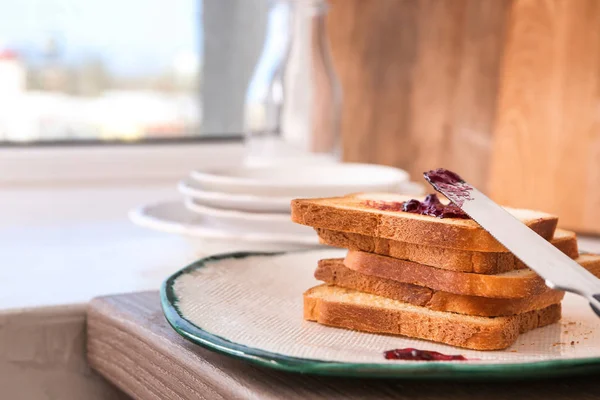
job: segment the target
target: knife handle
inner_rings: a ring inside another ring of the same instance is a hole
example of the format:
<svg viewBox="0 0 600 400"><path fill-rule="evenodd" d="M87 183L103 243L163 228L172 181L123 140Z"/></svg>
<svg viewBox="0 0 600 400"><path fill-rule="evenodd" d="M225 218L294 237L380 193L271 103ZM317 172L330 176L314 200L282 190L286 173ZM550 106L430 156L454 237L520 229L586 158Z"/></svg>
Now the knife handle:
<svg viewBox="0 0 600 400"><path fill-rule="evenodd" d="M600 294L596 294L592 296L592 299L590 299L590 305L594 312L600 317Z"/></svg>

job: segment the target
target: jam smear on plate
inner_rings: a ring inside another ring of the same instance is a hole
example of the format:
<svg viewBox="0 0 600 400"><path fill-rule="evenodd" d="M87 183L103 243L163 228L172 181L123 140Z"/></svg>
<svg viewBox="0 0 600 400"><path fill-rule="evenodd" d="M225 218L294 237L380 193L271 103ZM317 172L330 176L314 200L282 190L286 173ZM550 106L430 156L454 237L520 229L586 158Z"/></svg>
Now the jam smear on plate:
<svg viewBox="0 0 600 400"><path fill-rule="evenodd" d="M385 351L384 354L385 359L392 360L426 361L465 361L468 359L461 355L447 355L433 351L421 350L413 348L405 348L401 349L397 349Z"/></svg>

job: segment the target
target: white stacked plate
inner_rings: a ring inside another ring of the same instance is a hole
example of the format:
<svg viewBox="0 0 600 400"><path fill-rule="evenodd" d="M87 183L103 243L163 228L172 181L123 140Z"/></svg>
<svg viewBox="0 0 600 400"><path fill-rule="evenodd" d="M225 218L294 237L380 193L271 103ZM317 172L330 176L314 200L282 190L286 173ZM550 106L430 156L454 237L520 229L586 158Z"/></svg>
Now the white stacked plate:
<svg viewBox="0 0 600 400"><path fill-rule="evenodd" d="M292 223L290 219L290 201L295 198L342 196L346 194L360 192L387 192L421 194L423 188L408 181L408 175L404 170L378 165L345 163L308 166L291 165L287 166L244 167L207 171L194 171L179 183L178 188L184 199L178 202L165 202L141 207L131 212L130 217L136 223L146 227L212 241L211 251L215 251L215 241L221 242L223 251L244 250L286 250L307 248L319 246L317 236L311 228Z"/></svg>

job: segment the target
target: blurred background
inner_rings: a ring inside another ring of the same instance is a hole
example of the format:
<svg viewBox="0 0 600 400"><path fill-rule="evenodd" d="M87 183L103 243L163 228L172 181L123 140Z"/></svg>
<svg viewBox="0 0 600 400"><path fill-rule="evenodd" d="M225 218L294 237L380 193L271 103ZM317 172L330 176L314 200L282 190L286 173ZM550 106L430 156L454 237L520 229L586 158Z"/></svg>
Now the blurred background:
<svg viewBox="0 0 600 400"><path fill-rule="evenodd" d="M84 2L69 0L31 0L16 2L4 0L0 6L0 91L3 97L0 137L5 142L34 142L92 140L132 140L159 137L191 136L200 123L197 71L201 61L201 46L200 11L196 1L180 1L176 8L162 1L129 1Z"/></svg>
<svg viewBox="0 0 600 400"><path fill-rule="evenodd" d="M3 110L0 115L0 140L5 143L26 142L33 143L124 140L137 141L158 138L181 138L198 136L201 122L200 72L203 56L202 3L195 0L178 0L173 3L160 0L123 2L111 0L100 2L87 2L75 0L29 0L18 2L3 0L0 4L0 90Z"/></svg>
<svg viewBox="0 0 600 400"><path fill-rule="evenodd" d="M503 204L541 209L561 215L561 224L585 232L600 233L600 64L600 3L595 0L376 0L331 0L326 25L334 68L343 90L343 110L341 114L342 159L403 167L417 180L423 170L440 166L456 170ZM216 140L241 140L244 129L244 104L246 91L265 42L268 8L267 0L84 1L80 0L0 0L0 144L4 149L128 143L203 143ZM15 183L19 180L5 176L1 179ZM13 164L1 164L9 171ZM177 171L189 170L190 163ZM60 181L61 171L53 169Z"/></svg>

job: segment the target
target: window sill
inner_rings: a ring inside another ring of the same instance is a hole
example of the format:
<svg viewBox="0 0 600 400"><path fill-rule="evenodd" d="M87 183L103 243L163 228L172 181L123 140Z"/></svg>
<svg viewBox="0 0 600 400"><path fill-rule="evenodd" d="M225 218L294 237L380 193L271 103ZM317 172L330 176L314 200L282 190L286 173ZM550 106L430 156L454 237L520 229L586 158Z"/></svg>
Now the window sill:
<svg viewBox="0 0 600 400"><path fill-rule="evenodd" d="M193 169L200 168L217 168L240 164L243 154L243 146L241 142L222 142L198 143L122 146L117 145L103 146L28 148L0 148L0 186L8 187L21 186L45 186L91 184L108 184L134 182L173 182L180 179Z"/></svg>

